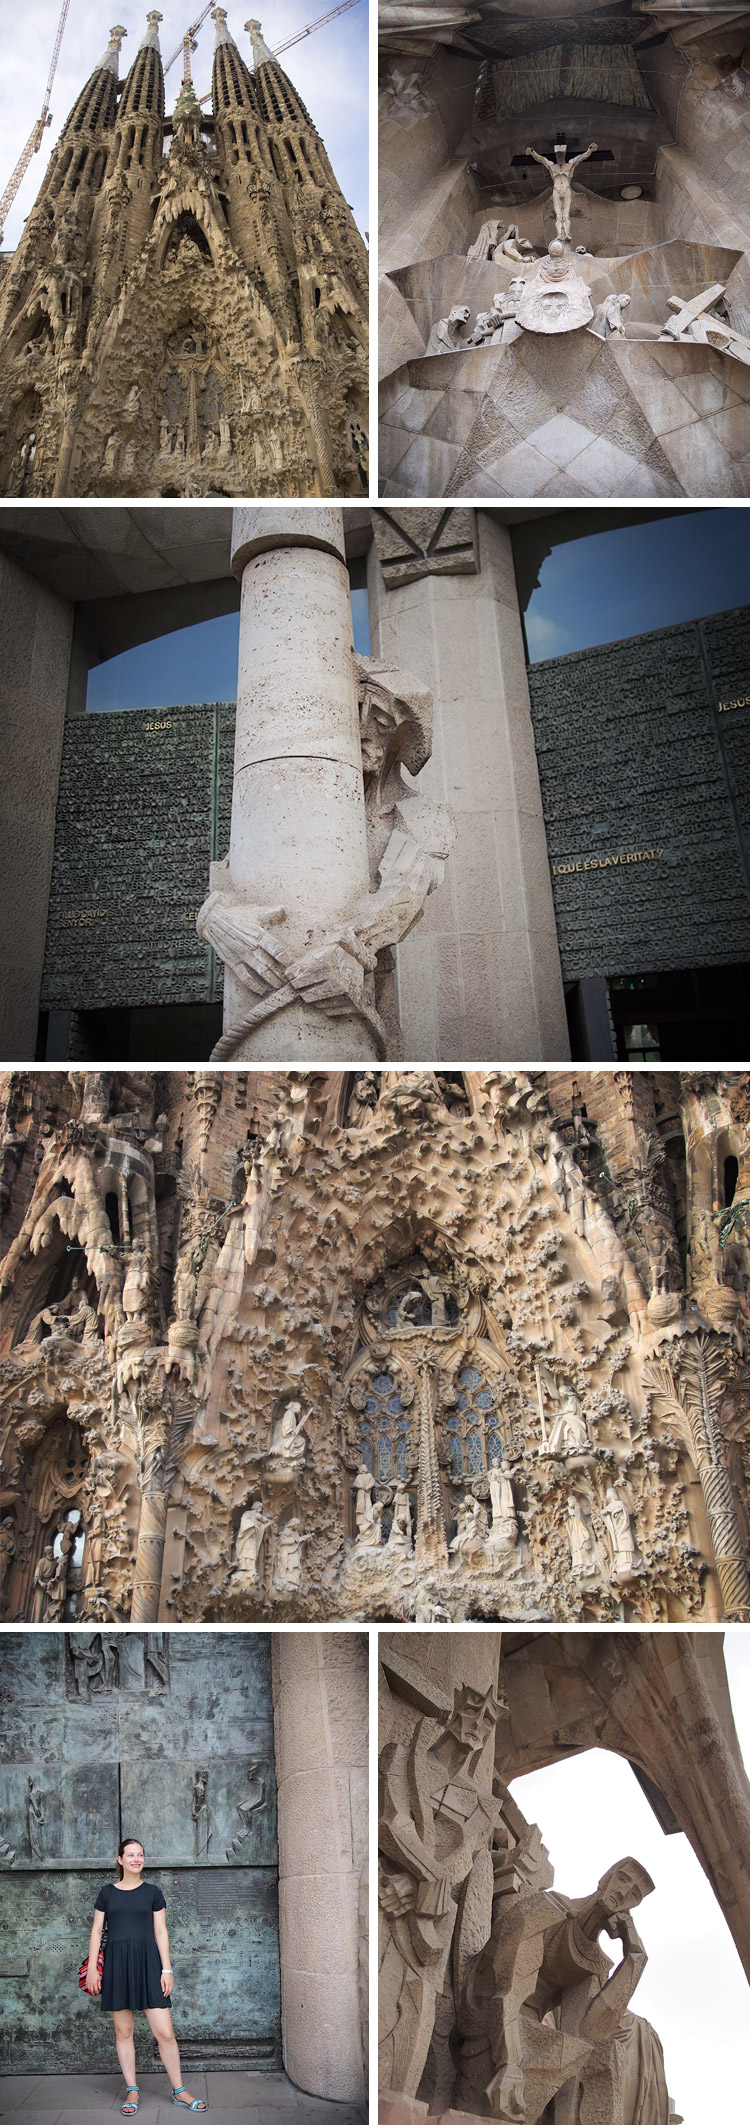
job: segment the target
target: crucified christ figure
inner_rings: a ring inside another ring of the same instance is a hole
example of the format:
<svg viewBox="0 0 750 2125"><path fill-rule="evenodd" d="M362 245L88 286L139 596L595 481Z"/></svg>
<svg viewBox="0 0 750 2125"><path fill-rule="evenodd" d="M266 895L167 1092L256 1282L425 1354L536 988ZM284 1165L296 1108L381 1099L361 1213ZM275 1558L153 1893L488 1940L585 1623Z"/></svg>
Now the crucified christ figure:
<svg viewBox="0 0 750 2125"><path fill-rule="evenodd" d="M568 162L566 148L558 145L555 150L556 160L554 164L547 158L528 146L525 152L547 169L552 179L553 199L556 217L557 239L570 242L571 230L572 177L577 167L597 151L597 143L591 143L588 149Z"/></svg>

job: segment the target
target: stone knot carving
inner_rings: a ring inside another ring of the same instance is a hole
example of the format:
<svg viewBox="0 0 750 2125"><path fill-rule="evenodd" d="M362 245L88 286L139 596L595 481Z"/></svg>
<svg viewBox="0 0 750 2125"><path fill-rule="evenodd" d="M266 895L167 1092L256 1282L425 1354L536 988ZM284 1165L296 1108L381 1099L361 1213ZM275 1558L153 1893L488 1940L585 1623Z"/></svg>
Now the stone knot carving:
<svg viewBox="0 0 750 2125"><path fill-rule="evenodd" d="M354 902L335 934L317 935L314 905L310 907L310 941L301 952L285 942L288 927L286 906L254 907L233 888L228 861L211 865L209 894L197 916L198 933L230 967L247 999L248 1009L241 1022L225 1032L214 1051L212 1060L228 1060L247 1037L295 1000L330 1016L359 1019L368 1031L380 1058L387 1053L387 1032L376 1006L374 980L379 954L405 937L420 918L426 898L441 882L456 830L448 805L428 803L402 781L402 764L417 775L431 752L431 695L414 680L376 659L355 657L354 668L359 704L363 780L362 793L372 889Z"/></svg>

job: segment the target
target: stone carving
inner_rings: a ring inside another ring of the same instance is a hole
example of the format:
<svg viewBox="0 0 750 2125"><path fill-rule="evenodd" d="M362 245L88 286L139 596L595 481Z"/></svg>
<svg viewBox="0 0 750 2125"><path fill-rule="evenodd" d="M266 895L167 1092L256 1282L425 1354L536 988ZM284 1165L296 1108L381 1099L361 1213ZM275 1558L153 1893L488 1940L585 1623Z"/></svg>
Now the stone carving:
<svg viewBox="0 0 750 2125"><path fill-rule="evenodd" d="M483 1556L488 1537L487 1514L478 1499L466 1497L458 1504L456 1532L449 1546L452 1554L458 1554L467 1565Z"/></svg>
<svg viewBox="0 0 750 2125"><path fill-rule="evenodd" d="M312 1536L304 1533L302 1520L297 1516L293 1516L280 1531L277 1542L273 1581L274 1593L284 1596L293 1594L301 1587L303 1570L303 1553L305 1545L312 1540Z"/></svg>
<svg viewBox="0 0 750 2125"><path fill-rule="evenodd" d="M213 945L232 972L247 1008L243 1019L224 1032L211 1059L227 1061L253 1034L296 1001L332 1019L346 1018L362 1027L379 1055L386 1054L387 1032L376 1007L374 976L380 955L407 934L420 917L427 897L440 884L456 832L448 805L429 803L402 781L402 764L417 775L431 750L431 696L415 682L377 659L355 657L364 777L363 798L371 876L379 880L374 890L354 899L348 915L333 933L323 934L312 921L306 934L313 939L302 951L284 942L285 907L256 908L234 891L227 863L211 865L211 889L196 921L200 938Z"/></svg>
<svg viewBox="0 0 750 2125"><path fill-rule="evenodd" d="M604 339L613 338L625 339L626 335L626 320L625 313L631 304L631 298L627 293L617 295L611 294L598 304L594 313L594 320L591 329Z"/></svg>
<svg viewBox="0 0 750 2125"><path fill-rule="evenodd" d="M673 2118L659 2036L630 2006L648 1959L633 1913L655 1886L643 1864L629 1856L609 1865L594 1890L574 1897L559 1890L538 1826L526 1821L507 1783L540 1747L537 1722L527 1714L550 1639L535 1640L517 1665L487 1633L478 1632L451 1655L449 1642L400 1633L381 1636L379 1887L381 1944L379 2074L384 2116L426 2125L427 2117L521 2120L537 2125L554 2115L615 2125L663 2125ZM667 1685L663 1697L649 1637L636 1641L627 1680L618 1665L623 1633L608 1644L565 1754L605 1732L604 1747L617 1747L628 1728L617 1723L649 1676L649 1711L639 1745L653 1771L668 1753L683 1770L681 1808L700 1776L706 1750L700 1725L689 1736ZM567 1679L583 1673L590 1639L558 1634L552 1642ZM551 1710L544 1738L551 1747L562 1699ZM600 1944L602 1934L618 1946L615 1962ZM712 1804L706 1792L703 1818L708 1823ZM713 1717L711 1745L720 1746ZM457 1683L468 1666L471 1683ZM652 1689L660 1705L650 1714Z"/></svg>
<svg viewBox="0 0 750 2125"><path fill-rule="evenodd" d="M467 252L466 263L479 262L483 263L497 256L504 256L520 262L527 262L535 258L534 248L528 240L520 237L519 225L512 223L500 234L500 221L491 219L483 224L474 243Z"/></svg>
<svg viewBox="0 0 750 2125"><path fill-rule="evenodd" d="M306 1455L306 1427L312 1415L311 1409L301 1415L301 1403L295 1399L288 1402L273 1424L268 1457L268 1471L289 1478L295 1477L301 1470Z"/></svg>
<svg viewBox="0 0 750 2125"><path fill-rule="evenodd" d="M442 1990L457 1916L456 1892L470 1874L475 1854L487 1846L500 1815L500 1806L475 1776L486 1742L496 1724L501 1705L491 1689L484 1693L468 1685L454 1689L451 1712L417 1718L408 1742L388 1741L381 1753L380 1900L384 1936L380 1970L381 2039L380 2066L382 2088L416 2096L429 2049L437 2001Z"/></svg>
<svg viewBox="0 0 750 2125"><path fill-rule="evenodd" d="M554 240L549 247L548 258L540 263L532 280L527 281L516 308L517 323L527 331L553 335L573 331L589 323L593 319L594 313L587 285L575 269L562 241Z"/></svg>
<svg viewBox="0 0 750 2125"><path fill-rule="evenodd" d="M574 1580L600 1578L600 1563L596 1544L590 1524L578 1499L572 1496L567 1503L567 1529L571 1555L571 1572Z"/></svg>
<svg viewBox="0 0 750 2125"><path fill-rule="evenodd" d="M674 340L711 346L746 365L750 365L750 340L732 327L722 301L725 291L724 284L718 283L688 302L676 297L668 297L668 307L673 314L667 319L659 336L661 341L668 342Z"/></svg>
<svg viewBox="0 0 750 2125"><path fill-rule="evenodd" d="M642 1565L633 1533L630 1516L626 1505L613 1486L608 1486L601 1513L612 1547L612 1576L614 1580L626 1580L632 1578Z"/></svg>
<svg viewBox="0 0 750 2125"><path fill-rule="evenodd" d="M207 1796L209 1774L207 1769L196 1770L194 1775L191 1811L193 1826L193 1854L196 1861L208 1859L208 1849L212 1834L212 1828Z"/></svg>
<svg viewBox="0 0 750 2125"><path fill-rule="evenodd" d="M236 1580L248 1581L253 1587L260 1581L261 1559L269 1527L271 1523L260 1500L256 1500L242 1515L236 1539L234 1576Z"/></svg>
<svg viewBox="0 0 750 2125"><path fill-rule="evenodd" d="M375 545L386 589L430 575L455 574L476 574L478 570L475 513L468 509L410 509L401 517L392 509L373 510L371 518Z"/></svg>
<svg viewBox="0 0 750 2125"><path fill-rule="evenodd" d="M374 1481L370 1470L362 1463L355 1482L356 1544L359 1551L379 1550L382 1543L382 1521L384 1509L384 1501L374 1499Z"/></svg>
<svg viewBox="0 0 750 2125"><path fill-rule="evenodd" d="M165 129L163 73L154 14L118 101L118 66L113 47L91 74L61 132L0 297L0 484L4 493L121 495L362 495L361 448L351 417L367 408L367 252L307 112L291 82L266 47L252 76L218 14L210 116L185 84ZM286 145L291 124L297 151Z"/></svg>
<svg viewBox="0 0 750 2125"><path fill-rule="evenodd" d="M589 1445L589 1438L584 1414L577 1396L573 1393L565 1397L554 1419L543 1450L550 1455L565 1455L578 1453Z"/></svg>
<svg viewBox="0 0 750 2125"><path fill-rule="evenodd" d="M488 1479L492 1516L489 1538L489 1547L501 1550L513 1550L518 1542L518 1524L511 1480L497 1461L491 1461Z"/></svg>
<svg viewBox="0 0 750 2125"><path fill-rule="evenodd" d="M279 1600L288 1621L357 1617L406 1623L426 1603L455 1622L483 1615L522 1629L534 1622L744 1618L749 1609L750 1418L746 1216L750 1106L743 1072L670 1072L668 1137L659 1071L593 1073L586 1083L586 1117L571 1073L478 1068L462 1076L391 1065L352 1112L348 1069L250 1072L234 1097L226 1079L204 1153L195 1079L133 1072L84 1089L79 1071L34 1077L31 1136L10 1187L10 1243L2 1264L3 1620L75 1623L66 1684L71 1700L125 1701L167 1689L170 1621L272 1621ZM145 1319L122 1305L127 1277L131 1306L151 1308L148 1342L133 1344L138 1376L118 1388L122 1327ZM196 1330L197 1388L173 1374L171 1328L184 1319ZM136 1674L120 1627L145 1610L149 1657ZM128 1246L108 1220L121 1185L128 1192ZM70 1243L81 1286L60 1299ZM156 1199L153 1163L175 1188ZM672 1169L681 1231L667 1193ZM154 1227L150 1253L131 1245Z"/></svg>
<svg viewBox="0 0 750 2125"><path fill-rule="evenodd" d="M547 170L552 180L552 195L556 221L557 238L562 246L571 239L572 179L577 168L597 152L597 143L591 143L588 149L568 160L566 146L556 145L554 163L531 147L527 147L526 153Z"/></svg>
<svg viewBox="0 0 750 2125"><path fill-rule="evenodd" d="M425 352L428 355L449 353L460 351L462 347L470 343L460 335L465 332L471 314L469 305L454 305L448 315L432 326Z"/></svg>
<svg viewBox="0 0 750 2125"><path fill-rule="evenodd" d="M398 1486L393 1497L391 1526L386 1547L389 1552L410 1556L412 1551L412 1531L410 1498L408 1492L403 1487Z"/></svg>

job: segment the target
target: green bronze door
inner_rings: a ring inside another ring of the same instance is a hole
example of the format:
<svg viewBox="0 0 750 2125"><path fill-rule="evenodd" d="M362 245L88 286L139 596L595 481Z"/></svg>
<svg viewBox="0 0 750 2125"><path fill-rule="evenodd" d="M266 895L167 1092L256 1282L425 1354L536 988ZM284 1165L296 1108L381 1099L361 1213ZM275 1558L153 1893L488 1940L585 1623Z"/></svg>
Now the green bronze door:
<svg viewBox="0 0 750 2125"><path fill-rule="evenodd" d="M145 1877L164 1890L175 1983L171 2008L184 2066L280 2065L277 1861L270 1644L267 1633L51 1632L5 1634L2 1647L3 1713L0 1741L0 1865L4 1874L4 1939L0 1954L0 2067L6 2074L115 2070L111 2018L76 1986L77 1967L85 1951L98 1887L114 1877L114 1854L122 1836L139 1837L146 1851ZM136 2017L136 2047L141 2072L159 2061L145 2018Z"/></svg>

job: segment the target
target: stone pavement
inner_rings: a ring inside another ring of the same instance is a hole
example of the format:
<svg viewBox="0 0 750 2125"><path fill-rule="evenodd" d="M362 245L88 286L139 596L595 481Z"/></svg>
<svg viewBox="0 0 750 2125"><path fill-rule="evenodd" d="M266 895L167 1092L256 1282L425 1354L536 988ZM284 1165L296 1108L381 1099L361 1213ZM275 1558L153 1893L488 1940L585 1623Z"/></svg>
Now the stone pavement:
<svg viewBox="0 0 750 2125"><path fill-rule="evenodd" d="M294 2087L284 2073L190 2071L186 2084L192 2094L201 2097L218 2116L217 2125L366 2125L367 2107L315 2098ZM0 2078L0 2118L16 2121L16 2125L80 2125L82 2115L117 2118L125 2091L119 2073L107 2074L5 2076ZM140 2113L145 2125L166 2125L167 2118L174 2124L177 2108L171 2104L169 2084L164 2073L140 2073Z"/></svg>

